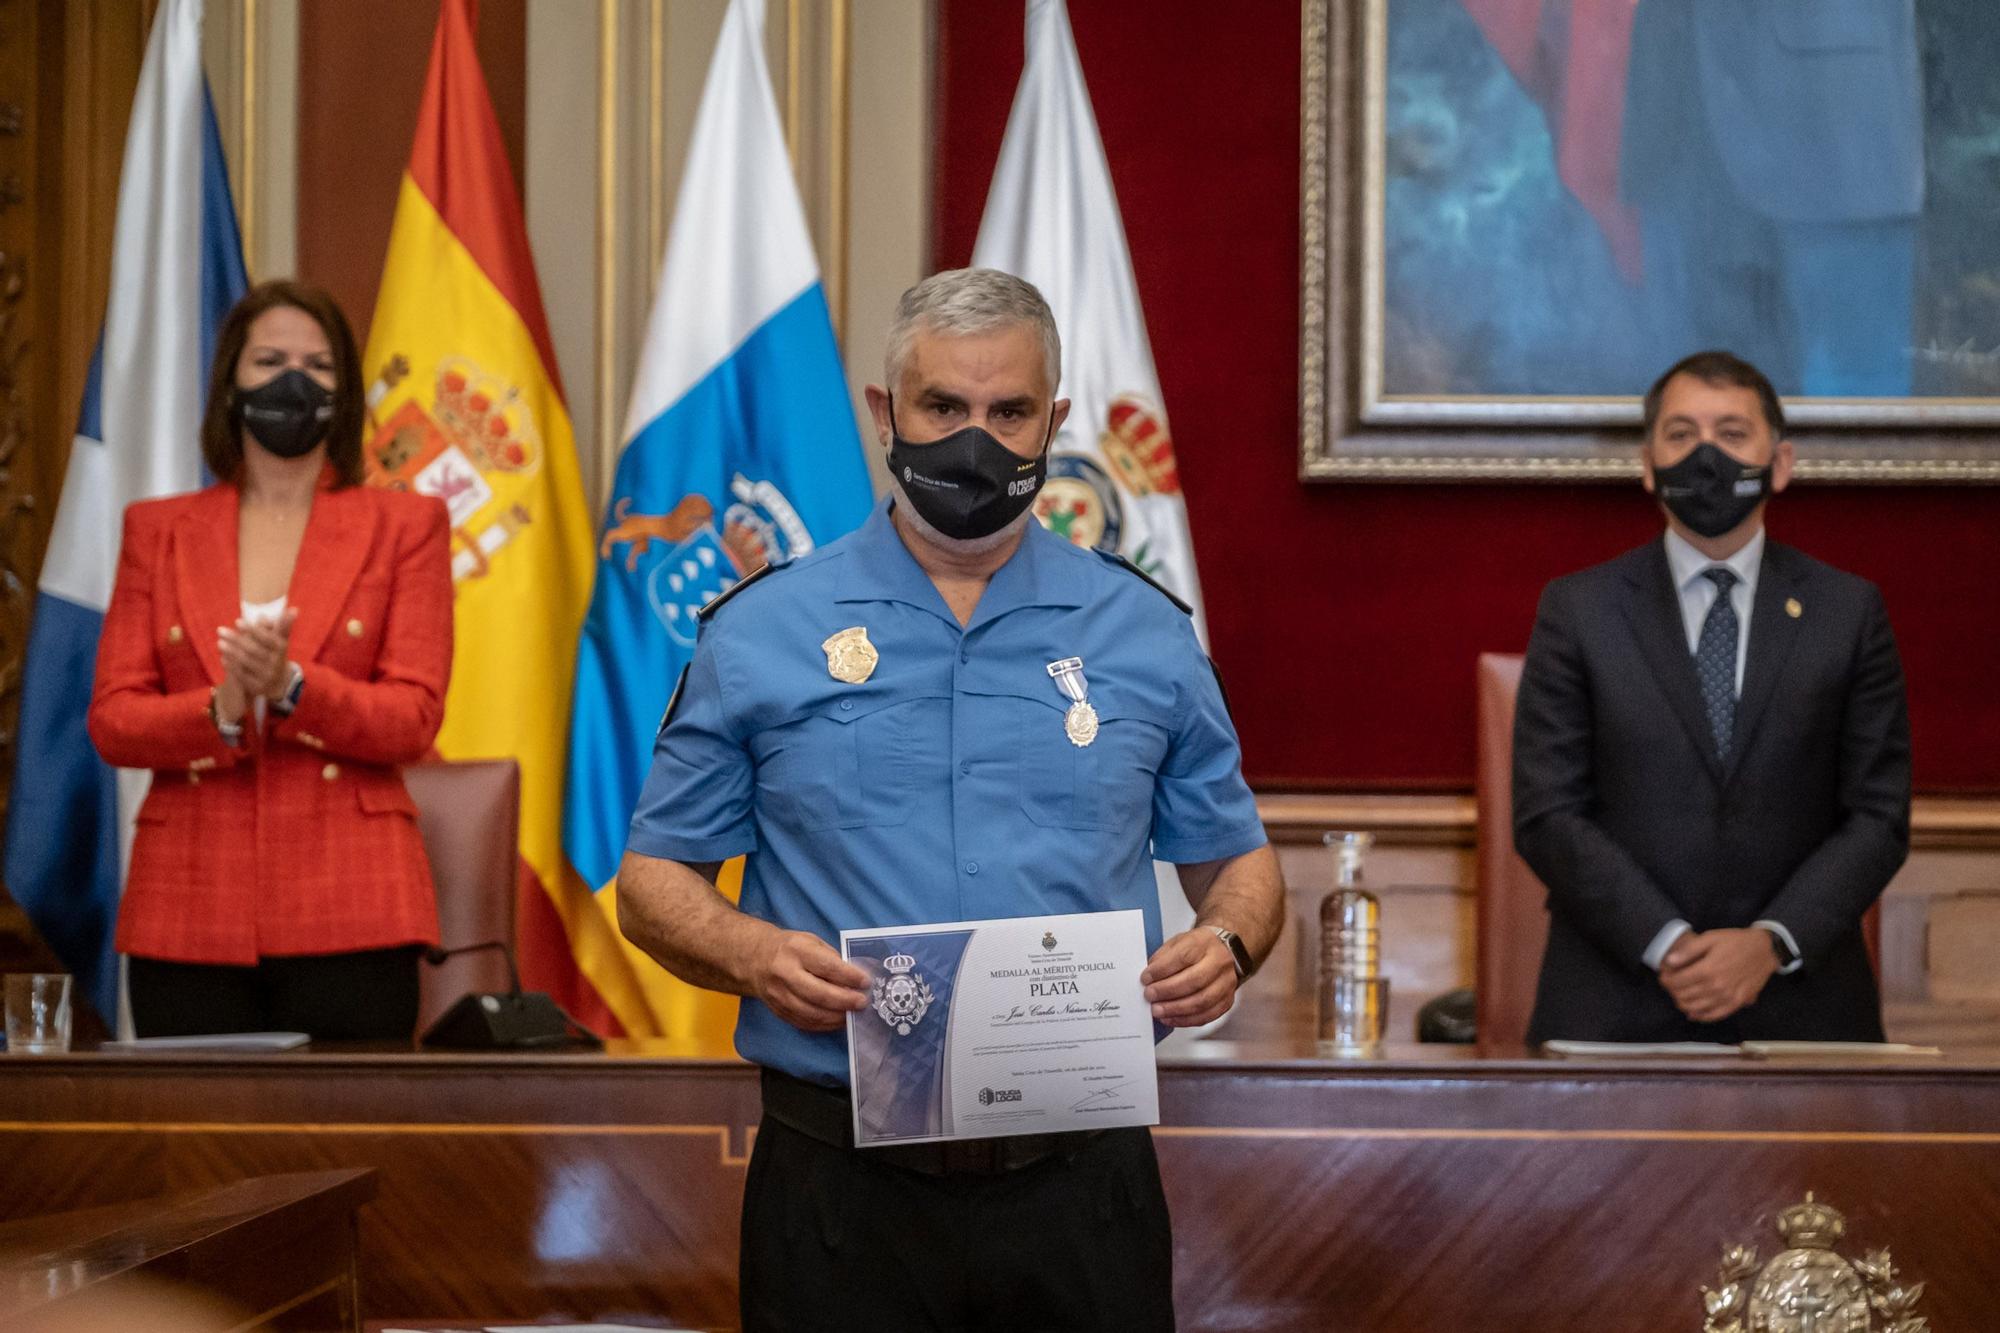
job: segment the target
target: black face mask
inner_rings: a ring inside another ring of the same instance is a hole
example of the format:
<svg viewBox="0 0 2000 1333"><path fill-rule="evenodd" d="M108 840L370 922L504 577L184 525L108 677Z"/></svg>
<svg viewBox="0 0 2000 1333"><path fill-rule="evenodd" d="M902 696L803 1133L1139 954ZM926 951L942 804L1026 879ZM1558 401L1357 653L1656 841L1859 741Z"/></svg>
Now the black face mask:
<svg viewBox="0 0 2000 1333"><path fill-rule="evenodd" d="M1771 465L1753 466L1740 462L1712 442L1703 441L1683 459L1669 467L1654 469L1655 494L1673 516L1702 537L1717 538L1739 526L1771 493L1772 471Z"/></svg>
<svg viewBox="0 0 2000 1333"><path fill-rule="evenodd" d="M890 403L892 442L888 457L889 466L918 515L944 536L959 540L981 539L1003 529L1032 503L1046 477L1048 440L1034 459L1023 459L979 426L968 426L930 443L912 444L895 429L893 396Z"/></svg>
<svg viewBox="0 0 2000 1333"><path fill-rule="evenodd" d="M289 459L306 455L324 439L330 427L333 410L332 394L302 370L290 369L258 386L236 389L237 413L242 423L256 441L272 454Z"/></svg>

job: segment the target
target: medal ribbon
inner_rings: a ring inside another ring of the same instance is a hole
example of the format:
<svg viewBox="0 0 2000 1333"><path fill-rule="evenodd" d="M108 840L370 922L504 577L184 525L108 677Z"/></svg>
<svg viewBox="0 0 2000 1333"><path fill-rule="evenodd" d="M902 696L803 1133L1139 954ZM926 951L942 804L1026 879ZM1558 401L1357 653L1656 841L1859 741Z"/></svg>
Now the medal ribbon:
<svg viewBox="0 0 2000 1333"><path fill-rule="evenodd" d="M1083 661L1079 656L1049 663L1046 670L1063 694L1075 703L1082 703L1086 701L1088 685L1082 669Z"/></svg>

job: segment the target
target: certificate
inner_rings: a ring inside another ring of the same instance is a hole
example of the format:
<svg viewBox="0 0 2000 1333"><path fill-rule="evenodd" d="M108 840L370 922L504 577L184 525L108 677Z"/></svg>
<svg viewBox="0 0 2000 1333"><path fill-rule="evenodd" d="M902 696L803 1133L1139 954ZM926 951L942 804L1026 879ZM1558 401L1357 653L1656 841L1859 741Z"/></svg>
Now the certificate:
<svg viewBox="0 0 2000 1333"><path fill-rule="evenodd" d="M870 976L869 1008L848 1015L849 1070L858 1146L1152 1125L1159 1121L1153 1024L1139 977L1146 963L1143 914L1127 910L841 932L842 955Z"/></svg>

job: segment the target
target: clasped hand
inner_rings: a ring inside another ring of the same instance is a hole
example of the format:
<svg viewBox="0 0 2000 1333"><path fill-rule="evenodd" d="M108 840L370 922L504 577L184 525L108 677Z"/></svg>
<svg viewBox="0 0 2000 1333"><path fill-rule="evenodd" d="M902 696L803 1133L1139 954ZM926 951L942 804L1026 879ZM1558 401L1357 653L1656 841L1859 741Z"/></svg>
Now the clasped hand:
<svg viewBox="0 0 2000 1333"><path fill-rule="evenodd" d="M276 621L247 621L239 618L234 627L218 628L217 645L226 676L217 693L217 712L224 720L234 722L247 708L250 700L260 697L274 699L281 697L289 680L289 636L298 614L294 608L286 607Z"/></svg>
<svg viewBox="0 0 2000 1333"><path fill-rule="evenodd" d="M1660 982L1686 1017L1697 1022L1716 1022L1728 1018L1754 1001L1778 967L1769 932L1759 927L1684 933L1667 952L1659 972Z"/></svg>

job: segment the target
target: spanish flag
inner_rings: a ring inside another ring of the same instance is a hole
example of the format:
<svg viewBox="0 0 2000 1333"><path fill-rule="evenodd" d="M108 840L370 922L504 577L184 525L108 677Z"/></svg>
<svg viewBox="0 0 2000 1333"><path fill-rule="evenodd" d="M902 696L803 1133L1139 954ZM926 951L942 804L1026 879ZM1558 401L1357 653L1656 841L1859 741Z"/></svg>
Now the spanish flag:
<svg viewBox="0 0 2000 1333"><path fill-rule="evenodd" d="M408 169L403 178L364 365L371 378L367 462L370 483L413 489L445 500L452 523L456 653L437 752L446 759L517 758L522 776L517 944L524 985L549 992L583 1023L608 1033L647 1034L653 1025L634 962L605 902L567 870L560 843L568 715L577 638L591 594L594 534L518 194L478 60L467 0L443 0Z"/></svg>

